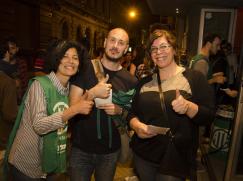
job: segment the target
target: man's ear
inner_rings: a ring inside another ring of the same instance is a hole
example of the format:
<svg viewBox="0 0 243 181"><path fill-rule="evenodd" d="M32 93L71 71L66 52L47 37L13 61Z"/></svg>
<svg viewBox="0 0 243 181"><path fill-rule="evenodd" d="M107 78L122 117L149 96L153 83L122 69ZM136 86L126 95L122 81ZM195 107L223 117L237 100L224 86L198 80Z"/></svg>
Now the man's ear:
<svg viewBox="0 0 243 181"><path fill-rule="evenodd" d="M128 44L126 48L124 51L124 55L127 53L129 46Z"/></svg>
<svg viewBox="0 0 243 181"><path fill-rule="evenodd" d="M106 47L107 39L108 38L105 38L103 46L105 48Z"/></svg>

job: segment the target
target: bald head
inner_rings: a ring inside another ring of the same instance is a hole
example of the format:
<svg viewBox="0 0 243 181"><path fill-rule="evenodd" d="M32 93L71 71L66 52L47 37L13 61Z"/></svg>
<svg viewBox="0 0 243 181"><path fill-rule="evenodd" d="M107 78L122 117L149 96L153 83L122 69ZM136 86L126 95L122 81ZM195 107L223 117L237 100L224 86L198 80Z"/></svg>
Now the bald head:
<svg viewBox="0 0 243 181"><path fill-rule="evenodd" d="M118 62L122 56L126 53L129 46L129 38L128 34L124 29L120 28L117 28L113 29L108 33L107 38L106 38L104 43L105 53L105 57L109 60L114 62Z"/></svg>
<svg viewBox="0 0 243 181"><path fill-rule="evenodd" d="M129 43L129 38L128 34L124 29L120 28L115 28L111 30L110 30L107 36L108 39L109 36L113 36L113 34L121 36L123 40L127 42L128 45Z"/></svg>

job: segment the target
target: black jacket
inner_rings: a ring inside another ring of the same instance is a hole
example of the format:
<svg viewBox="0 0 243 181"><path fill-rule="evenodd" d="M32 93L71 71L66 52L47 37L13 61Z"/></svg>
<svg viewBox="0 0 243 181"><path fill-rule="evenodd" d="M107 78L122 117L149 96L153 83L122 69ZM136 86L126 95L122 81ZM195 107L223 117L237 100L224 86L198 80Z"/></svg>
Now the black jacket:
<svg viewBox="0 0 243 181"><path fill-rule="evenodd" d="M174 135L173 142L168 136L160 135L147 139L141 139L135 134L131 142L131 146L135 154L146 160L160 165L160 173L182 177L189 177L196 168L195 161L196 153L198 146L198 130L199 126L208 124L213 120L215 112L213 93L212 89L208 84L204 76L199 72L188 69L186 69L179 78L175 78L171 84L167 82L167 86L163 91L168 119L166 122L165 116L161 108L159 93L157 88L158 86L156 79L155 74L141 80L140 84L137 87L136 94L134 98L131 111L127 120L131 120L134 116L138 117L140 121L144 122L145 124L149 124L166 127L170 127ZM198 114L192 119L185 115L178 114L172 109L171 102L176 98L176 89L178 89L183 97L195 103L199 106ZM184 86L185 82L188 86ZM146 89L149 91L144 91Z"/></svg>

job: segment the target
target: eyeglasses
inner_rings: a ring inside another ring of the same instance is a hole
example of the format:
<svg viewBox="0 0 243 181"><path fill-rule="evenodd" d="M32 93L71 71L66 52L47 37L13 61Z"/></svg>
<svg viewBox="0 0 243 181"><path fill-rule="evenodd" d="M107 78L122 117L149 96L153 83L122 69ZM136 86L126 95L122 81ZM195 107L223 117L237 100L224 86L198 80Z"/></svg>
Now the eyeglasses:
<svg viewBox="0 0 243 181"><path fill-rule="evenodd" d="M172 46L168 44L169 45L163 44L159 45L161 46L155 47L151 47L150 52L153 54L157 53L159 49L159 51L165 51L169 49L171 46L172 48Z"/></svg>

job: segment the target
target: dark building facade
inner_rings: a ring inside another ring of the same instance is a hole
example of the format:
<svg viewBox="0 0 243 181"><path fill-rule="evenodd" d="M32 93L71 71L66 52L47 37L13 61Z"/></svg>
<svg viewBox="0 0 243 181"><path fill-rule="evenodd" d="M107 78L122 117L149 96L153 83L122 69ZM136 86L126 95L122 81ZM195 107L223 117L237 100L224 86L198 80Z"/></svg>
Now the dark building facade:
<svg viewBox="0 0 243 181"><path fill-rule="evenodd" d="M40 48L45 48L49 40L54 37L59 38L74 40L84 43L89 48L91 52L98 47L103 46L103 42L110 25L110 0L50 0L10 0L8 1L2 1L0 8L0 38L1 40L9 36L15 36L20 46L25 49L32 50Z"/></svg>

